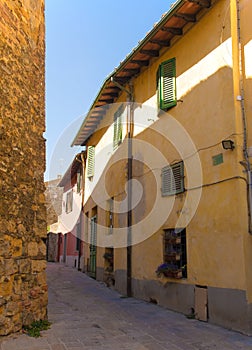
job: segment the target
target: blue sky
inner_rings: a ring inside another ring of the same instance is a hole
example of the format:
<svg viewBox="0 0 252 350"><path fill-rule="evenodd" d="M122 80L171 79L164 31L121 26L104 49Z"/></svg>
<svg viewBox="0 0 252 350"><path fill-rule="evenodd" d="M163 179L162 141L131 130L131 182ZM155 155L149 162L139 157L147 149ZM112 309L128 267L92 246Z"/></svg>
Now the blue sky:
<svg viewBox="0 0 252 350"><path fill-rule="evenodd" d="M85 115L88 111L104 80L146 34L168 9L174 1L168 0L129 0L125 1L107 0L46 0L46 110L47 168L45 175L45 180L56 178L58 174L64 174L74 156L80 149L75 147L71 149L70 145Z"/></svg>

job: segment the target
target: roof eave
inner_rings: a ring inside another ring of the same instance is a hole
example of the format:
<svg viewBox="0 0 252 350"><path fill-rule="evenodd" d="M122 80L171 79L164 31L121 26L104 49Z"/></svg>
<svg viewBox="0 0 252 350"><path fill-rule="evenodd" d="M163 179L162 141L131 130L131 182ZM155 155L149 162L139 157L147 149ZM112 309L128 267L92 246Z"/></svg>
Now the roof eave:
<svg viewBox="0 0 252 350"><path fill-rule="evenodd" d="M113 70L112 73L107 76L102 85L89 110L71 145L72 146L76 145L77 146L85 144L92 134L91 133L81 139L81 135L84 131L87 124L90 116L93 110L98 107L97 104L99 100L103 94L105 89L111 81L111 77L115 78L115 75L123 71L124 67L131 61L133 57L137 55L151 40L164 26L168 21L170 19L175 15L184 4L188 2L193 3L200 4L209 2L209 7L211 6L212 0L177 0L167 12L161 19L153 28L126 57L120 64L120 65ZM97 129L100 119L95 126L93 132Z"/></svg>

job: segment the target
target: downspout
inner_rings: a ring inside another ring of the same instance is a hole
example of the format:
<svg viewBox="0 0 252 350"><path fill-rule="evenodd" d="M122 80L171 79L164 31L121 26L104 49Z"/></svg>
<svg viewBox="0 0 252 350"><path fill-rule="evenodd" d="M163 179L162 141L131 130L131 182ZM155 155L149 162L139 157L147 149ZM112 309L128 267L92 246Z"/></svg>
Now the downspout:
<svg viewBox="0 0 252 350"><path fill-rule="evenodd" d="M111 77L111 81L122 91L126 92L127 96L127 121L126 125L127 127L127 138L128 152L127 159L128 157L127 170L127 296L130 297L132 296L132 165L133 161L132 146L132 141L134 133L134 104L133 85L129 83L129 89L127 89Z"/></svg>
<svg viewBox="0 0 252 350"><path fill-rule="evenodd" d="M132 296L132 174L133 162L132 141L134 133L134 112L133 107L134 109L133 102L133 87L134 86L130 85L130 93L128 96L128 101L129 103L127 107L128 108L127 113L128 137L128 172L127 170L128 176L127 182L128 200L127 226L127 296L130 297Z"/></svg>
<svg viewBox="0 0 252 350"><path fill-rule="evenodd" d="M244 84L243 80L244 76L242 44L241 39L241 24L239 0L236 0L236 10L237 32L238 46L239 82L239 95L237 96L237 100L240 101L241 114L242 118L243 134L243 151L244 163L245 169L247 173L247 191L248 213L248 230L251 235L252 233L252 184L251 167L248 154L247 135L247 122L245 109L244 94Z"/></svg>
<svg viewBox="0 0 252 350"><path fill-rule="evenodd" d="M82 241L81 236L82 238L83 224L84 206L84 201L85 183L85 175L86 157L86 153L87 152L83 151L82 152L76 155L76 160L80 163L81 163L82 170L81 173L82 177L81 182L81 186L82 198L81 202L80 221L80 240L79 244L78 263L78 270L82 270L80 268L80 264L82 249ZM80 160L79 161L78 156L80 156Z"/></svg>

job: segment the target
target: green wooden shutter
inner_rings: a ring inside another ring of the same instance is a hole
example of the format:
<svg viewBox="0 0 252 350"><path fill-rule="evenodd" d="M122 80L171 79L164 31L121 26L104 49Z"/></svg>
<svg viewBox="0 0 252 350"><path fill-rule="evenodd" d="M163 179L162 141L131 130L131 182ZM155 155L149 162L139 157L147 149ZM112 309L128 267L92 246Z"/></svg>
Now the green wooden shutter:
<svg viewBox="0 0 252 350"><path fill-rule="evenodd" d="M122 141L122 121L123 105L121 105L114 115L114 126L113 143L113 148L115 149Z"/></svg>
<svg viewBox="0 0 252 350"><path fill-rule="evenodd" d="M184 192L184 166L182 161L171 166L167 166L162 169L161 177L162 181L162 196L165 196L172 195Z"/></svg>
<svg viewBox="0 0 252 350"><path fill-rule="evenodd" d="M91 177L94 176L94 172L95 158L95 147L93 146L89 146L88 148L88 152L87 159L88 157L87 164L87 177Z"/></svg>
<svg viewBox="0 0 252 350"><path fill-rule="evenodd" d="M159 79L158 84L159 104L159 108L165 110L174 106L177 104L176 89L176 60L177 59L173 58L169 60L162 63L159 67Z"/></svg>

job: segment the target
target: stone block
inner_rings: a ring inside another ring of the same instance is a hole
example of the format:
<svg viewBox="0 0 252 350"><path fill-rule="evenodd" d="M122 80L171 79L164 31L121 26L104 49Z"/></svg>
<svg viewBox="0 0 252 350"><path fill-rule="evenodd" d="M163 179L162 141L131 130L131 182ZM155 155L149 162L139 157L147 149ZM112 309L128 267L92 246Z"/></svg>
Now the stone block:
<svg viewBox="0 0 252 350"><path fill-rule="evenodd" d="M46 285L46 272L44 271L37 274L37 281L38 285Z"/></svg>
<svg viewBox="0 0 252 350"><path fill-rule="evenodd" d="M21 309L21 305L22 306L20 302L15 302L11 301L6 304L6 316L12 316L17 314L20 313Z"/></svg>
<svg viewBox="0 0 252 350"><path fill-rule="evenodd" d="M1 307L7 303L5 302L7 302L5 298L1 297L0 298L0 307Z"/></svg>
<svg viewBox="0 0 252 350"><path fill-rule="evenodd" d="M40 291L41 291L39 287L34 287L34 288L30 290L30 294L29 294L31 299L35 299L39 298Z"/></svg>
<svg viewBox="0 0 252 350"><path fill-rule="evenodd" d="M13 291L14 295L12 296L14 300L14 298L19 298L22 292L21 290L22 288L22 280L20 275L15 275L14 278L13 287Z"/></svg>
<svg viewBox="0 0 252 350"><path fill-rule="evenodd" d="M14 274L18 272L18 265L16 261L12 259L5 259L5 274L8 276Z"/></svg>
<svg viewBox="0 0 252 350"><path fill-rule="evenodd" d="M14 328L14 325L10 317L0 316L0 336L8 335L8 334L13 332Z"/></svg>
<svg viewBox="0 0 252 350"><path fill-rule="evenodd" d="M12 290L13 280L11 277L3 276L0 279L0 297L7 297L12 294Z"/></svg>
<svg viewBox="0 0 252 350"><path fill-rule="evenodd" d="M28 245L28 255L32 257L36 257L38 254L38 243L36 242L29 242Z"/></svg>
<svg viewBox="0 0 252 350"><path fill-rule="evenodd" d="M42 260L32 260L31 263L32 269L32 273L36 273L44 271L46 268L46 261Z"/></svg>
<svg viewBox="0 0 252 350"><path fill-rule="evenodd" d="M11 258L11 254L10 245L8 241L7 241L3 238L4 239L0 239L0 256L2 257L6 257L10 256Z"/></svg>
<svg viewBox="0 0 252 350"><path fill-rule="evenodd" d="M19 272L19 273L24 274L22 273L29 274L31 271L31 260L27 258L26 259L22 259L18 260Z"/></svg>
<svg viewBox="0 0 252 350"><path fill-rule="evenodd" d="M5 257L16 257L21 256L22 252L22 239L13 237L8 235L5 235L5 247L7 248L6 251L1 254L2 255Z"/></svg>

